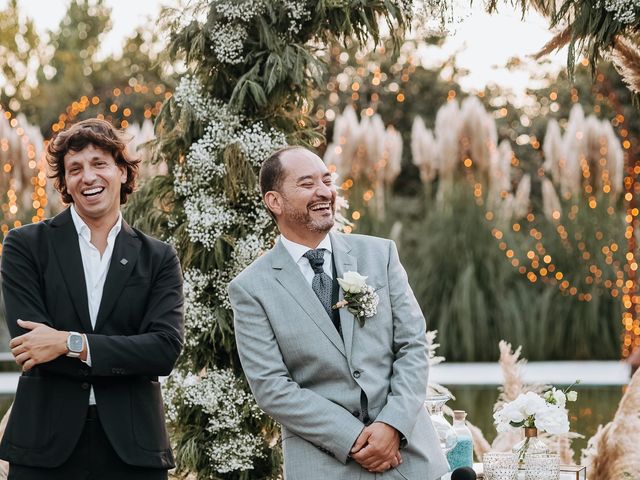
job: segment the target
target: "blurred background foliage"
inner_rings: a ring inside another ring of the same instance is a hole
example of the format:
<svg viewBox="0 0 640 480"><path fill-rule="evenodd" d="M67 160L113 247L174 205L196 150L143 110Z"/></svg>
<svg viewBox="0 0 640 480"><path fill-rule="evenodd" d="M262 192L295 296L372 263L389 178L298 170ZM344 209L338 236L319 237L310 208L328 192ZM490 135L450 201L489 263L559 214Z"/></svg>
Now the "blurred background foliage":
<svg viewBox="0 0 640 480"><path fill-rule="evenodd" d="M572 83L564 72L546 81L547 87L529 91L523 100L494 85L474 94L495 124L495 146L507 139L512 152L509 182L513 196L525 175L530 175L529 216L504 222L488 203L489 181L459 165L445 205L437 200L441 174L426 181L412 154L412 126L419 116L427 129L434 129L439 108L467 97L457 82L466 72L456 69L454 57L436 66L428 62L428 49L440 47L445 38L435 36L406 42L395 57L391 43L364 51L347 42L329 44L322 55L327 65L326 83L315 91L307 113L326 133L327 143L318 147L330 163L335 160L327 146L338 145L334 131L347 106L351 106L357 120L379 116L381 124L390 144L380 146L394 170L363 167L358 178L343 172L339 180L351 205L349 213L355 232L394 237L397 242L414 291L428 318L430 329L440 330L441 353L450 361L488 361L496 359L498 339L526 345L529 359L616 359L629 352L636 323L625 323L626 298L634 293L626 286L634 271L625 256L633 238L626 237L624 195L636 188L634 180L612 204L612 210L588 207L589 195L568 199L560 197L563 225L572 245L568 250L558 234L558 221L544 214L543 179L549 177L543 167L545 138L550 120L554 118L565 131L572 106L580 103L585 113L610 122L624 148L626 171L634 176L631 159L638 158L639 121L628 90L610 65L602 64L593 78L587 61L579 63ZM44 168L35 145L76 120L102 115L120 127L143 129L144 120L153 120L175 86L181 66L172 64L152 24L138 29L126 41L122 55L98 56L99 43L111 25L110 12L102 0L72 0L61 24L45 38L40 38L31 21L20 14L18 0L10 0L0 14L0 102L4 116L0 194L4 218L2 230L53 214L61 208L48 183L40 185ZM558 281L552 271L543 276L526 255L531 250L544 263L531 230L543 236L542 246L565 276ZM618 245L610 265L602 251L604 243ZM567 219L573 205L581 206L573 219ZM32 144L37 158L31 158L24 145ZM582 256L584 249L593 255L587 262ZM593 265L600 273L601 282L590 269ZM568 288L562 288L562 280L570 281ZM158 170L149 170L146 177L152 177ZM45 190L36 200L39 187Z"/></svg>
<svg viewBox="0 0 640 480"><path fill-rule="evenodd" d="M48 32L44 38L37 33L31 20L20 13L18 0L10 0L4 9L0 11L0 70L3 76L0 86L0 103L3 109L14 114L23 113L30 124L38 126L46 139L51 133L65 127L66 123L101 114L119 126L142 122L156 115L165 96L175 85L175 70L168 60L156 29L151 25L141 26L124 41L122 54L111 54L101 59L99 52L102 41L112 26L111 12L103 0L72 0L57 29ZM83 97L89 100L84 106Z"/></svg>
<svg viewBox="0 0 640 480"><path fill-rule="evenodd" d="M345 195L349 201L354 232L393 237L397 242L414 291L427 316L429 329L438 329L442 355L449 361L493 361L497 355L497 343L501 339L526 346L528 359L616 359L629 352L637 325L631 319L632 278L638 265L624 257L636 236L625 227L628 206L623 196L594 191L558 198L562 218L544 214L543 180L552 178L560 192L561 178L554 178L545 164L544 144L550 121L556 120L564 132L573 106L581 104L585 116L593 115L612 124L618 149L624 152L625 185L616 185L627 194L635 188L632 159L638 156L639 124L631 94L611 65L603 63L593 78L585 60L577 68L574 82L569 81L565 72L547 79L547 87L528 91L524 100L493 85L476 94L495 123L495 138L486 138L496 146L506 140L513 153L508 182L513 195L526 175L530 180L525 216L505 222L488 202L489 181L459 165L445 205L438 201L438 190L444 176L437 173L426 183L412 155L412 124L418 115L433 130L441 106L466 98L456 80L465 73L456 70L454 58L438 66L422 66L419 53L426 45L437 46L443 39L431 38L423 42L406 42L397 61L387 54L386 45L368 54L335 46L327 50L330 74L326 89L315 97L314 116L327 129L328 147L324 160L336 166ZM404 149L379 153L377 158L367 158L374 138L386 135L384 128L370 134L375 125L391 126L402 135ZM344 127L347 105L354 107L356 126ZM386 163L399 156L400 172L390 176ZM331 147L337 147L342 157L348 149L351 159L337 158ZM544 263L547 253L553 259L551 268Z"/></svg>

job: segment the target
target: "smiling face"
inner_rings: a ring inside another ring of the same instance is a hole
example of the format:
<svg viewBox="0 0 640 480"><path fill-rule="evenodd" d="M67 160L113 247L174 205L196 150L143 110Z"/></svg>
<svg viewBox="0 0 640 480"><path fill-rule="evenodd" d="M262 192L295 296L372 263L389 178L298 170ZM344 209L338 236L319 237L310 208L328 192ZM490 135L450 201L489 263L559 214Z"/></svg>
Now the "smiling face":
<svg viewBox="0 0 640 480"><path fill-rule="evenodd" d="M91 144L79 151L70 150L64 157L64 176L67 193L72 197L75 208L79 215L87 222L114 221L118 214L120 206L120 193L121 185L127 181L127 175L126 168L116 164L112 154Z"/></svg>
<svg viewBox="0 0 640 480"><path fill-rule="evenodd" d="M279 229L288 239L304 244L303 239L307 239L314 243L317 239L321 240L334 225L336 190L331 174L321 159L313 153L302 148L298 148L285 151L281 155L280 160L284 173L282 184L278 191L268 192L265 196L265 202L276 217Z"/></svg>

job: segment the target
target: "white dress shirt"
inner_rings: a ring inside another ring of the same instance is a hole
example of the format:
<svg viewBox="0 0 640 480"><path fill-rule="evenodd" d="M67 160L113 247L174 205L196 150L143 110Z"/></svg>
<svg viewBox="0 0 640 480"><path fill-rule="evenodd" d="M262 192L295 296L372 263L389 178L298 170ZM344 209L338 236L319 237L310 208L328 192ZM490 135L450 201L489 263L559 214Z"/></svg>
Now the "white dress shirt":
<svg viewBox="0 0 640 480"><path fill-rule="evenodd" d="M91 230L81 218L72 204L70 207L72 217L75 228L78 233L78 238L86 285L89 312L92 328L95 328L96 321L100 306L105 282L111 259L116 238L121 229L122 223L122 216L120 212L117 221L110 231L107 238L107 247L101 256L99 251L91 242ZM93 388L91 388L89 404L94 406L96 402ZM87 340L87 357L86 364L91 366L91 360L89 346Z"/></svg>
<svg viewBox="0 0 640 480"><path fill-rule="evenodd" d="M310 248L287 239L284 235L280 234L280 239L284 246L300 269L307 282L311 285L315 274L308 259L304 255L308 250L314 250ZM332 249L329 235L326 235L324 238L316 248L317 249L325 249L324 256L323 271L333 280L332 259Z"/></svg>

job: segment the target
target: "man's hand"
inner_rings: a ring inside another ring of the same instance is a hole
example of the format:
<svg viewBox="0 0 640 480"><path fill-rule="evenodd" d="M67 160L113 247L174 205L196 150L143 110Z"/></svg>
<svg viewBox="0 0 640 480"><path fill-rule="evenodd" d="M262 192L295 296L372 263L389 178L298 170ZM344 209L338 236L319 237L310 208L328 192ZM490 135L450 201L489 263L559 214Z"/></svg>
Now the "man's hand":
<svg viewBox="0 0 640 480"><path fill-rule="evenodd" d="M400 436L397 430L389 425L381 422L376 422L364 428L351 450L351 457L359 463L364 468L371 472L376 472L380 473L395 467L402 462L401 456L399 450Z"/></svg>
<svg viewBox="0 0 640 480"><path fill-rule="evenodd" d="M39 364L45 363L55 359L67 353L66 340L67 342L68 332L59 331L41 323L26 321L19 319L17 321L19 327L30 331L11 340L9 346L17 364L21 365L23 371L27 371Z"/></svg>

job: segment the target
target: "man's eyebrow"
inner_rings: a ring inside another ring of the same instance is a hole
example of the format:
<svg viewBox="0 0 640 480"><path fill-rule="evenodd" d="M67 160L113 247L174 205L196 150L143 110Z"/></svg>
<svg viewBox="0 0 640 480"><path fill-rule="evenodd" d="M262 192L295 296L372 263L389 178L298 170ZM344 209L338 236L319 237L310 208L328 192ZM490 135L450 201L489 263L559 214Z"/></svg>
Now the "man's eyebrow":
<svg viewBox="0 0 640 480"><path fill-rule="evenodd" d="M311 175L305 175L300 177L295 181L298 183L306 180L313 179L313 176Z"/></svg>

